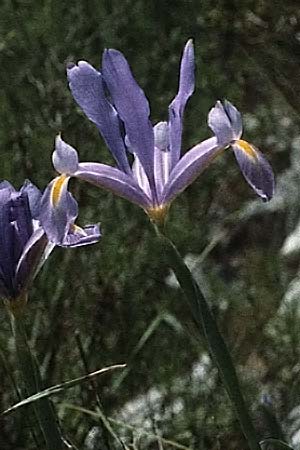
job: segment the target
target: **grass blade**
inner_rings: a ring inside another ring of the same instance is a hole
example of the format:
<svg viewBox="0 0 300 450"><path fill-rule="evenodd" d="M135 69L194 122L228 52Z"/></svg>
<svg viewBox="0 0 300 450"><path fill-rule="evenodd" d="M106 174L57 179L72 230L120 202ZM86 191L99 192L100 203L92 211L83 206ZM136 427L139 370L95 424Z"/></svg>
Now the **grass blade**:
<svg viewBox="0 0 300 450"><path fill-rule="evenodd" d="M0 414L2 415L6 415L13 412L19 408L34 402L47 398L51 396L59 393L65 390L73 387L84 382L90 381L91 379L95 377L116 369L123 369L127 364L117 364L112 366L106 367L86 375L52 386L37 393L17 403Z"/></svg>

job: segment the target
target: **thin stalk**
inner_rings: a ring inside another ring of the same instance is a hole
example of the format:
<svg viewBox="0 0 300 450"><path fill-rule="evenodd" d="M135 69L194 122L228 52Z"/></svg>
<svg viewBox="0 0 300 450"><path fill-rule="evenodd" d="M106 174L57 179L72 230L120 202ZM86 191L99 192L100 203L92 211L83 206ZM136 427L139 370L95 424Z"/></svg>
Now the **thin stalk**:
<svg viewBox="0 0 300 450"><path fill-rule="evenodd" d="M18 363L20 372L21 372L27 395L32 395L38 392L42 388L40 375L37 364L33 356L29 347L25 330L23 323L21 314L14 314L10 311L11 325L14 337ZM63 450L65 447L63 443L53 408L51 403L46 397L36 402L34 406L37 418L46 443L47 450Z"/></svg>
<svg viewBox="0 0 300 450"><path fill-rule="evenodd" d="M228 349L218 329L217 325L204 296L188 268L185 264L177 249L173 243L155 227L158 238L163 251L167 258L170 267L174 272L188 302L199 330L200 337L205 336L211 355L217 366L221 375L225 388L232 403L241 428L251 450L261 450L258 439L247 408L240 388L238 378Z"/></svg>

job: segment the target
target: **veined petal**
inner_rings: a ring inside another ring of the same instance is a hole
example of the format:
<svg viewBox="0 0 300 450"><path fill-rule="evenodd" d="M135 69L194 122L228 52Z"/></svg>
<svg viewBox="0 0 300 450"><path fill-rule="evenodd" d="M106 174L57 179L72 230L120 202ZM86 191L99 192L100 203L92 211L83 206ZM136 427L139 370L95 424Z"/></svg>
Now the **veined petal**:
<svg viewBox="0 0 300 450"><path fill-rule="evenodd" d="M141 163L137 154L134 154L134 160L132 166L132 170L133 176L139 186L145 193L150 199L151 197L151 191L148 178L144 169Z"/></svg>
<svg viewBox="0 0 300 450"><path fill-rule="evenodd" d="M94 69L91 65L84 61L80 61L77 66L73 65L67 69L67 74L71 91L76 101L90 120L95 123L116 161L120 169L127 173L130 173L130 167L126 155L126 151L120 129L120 124L117 112L107 99L105 95L103 79L101 73Z"/></svg>
<svg viewBox="0 0 300 450"><path fill-rule="evenodd" d="M163 121L161 121L156 124L153 128L154 134L154 146L161 150L168 151L169 151L169 126L167 122Z"/></svg>
<svg viewBox="0 0 300 450"><path fill-rule="evenodd" d="M53 165L56 171L61 174L65 174L72 175L77 170L78 166L78 155L76 150L71 146L65 142L61 138L59 134L55 141L55 150L52 155L52 159Z"/></svg>
<svg viewBox="0 0 300 450"><path fill-rule="evenodd" d="M202 142L191 149L181 158L171 172L170 177L163 191L162 198L162 204L168 204L194 180L209 164L223 149L223 147L219 145L218 141L216 137L213 137Z"/></svg>
<svg viewBox="0 0 300 450"><path fill-rule="evenodd" d="M172 169L180 157L182 130L182 123L184 110L187 102L194 90L195 81L194 74L195 67L194 60L194 49L192 40L190 39L185 46L181 62L179 84L179 89L176 96L169 106L169 119L170 141L171 157L172 161L171 163Z"/></svg>
<svg viewBox="0 0 300 450"><path fill-rule="evenodd" d="M223 106L226 113L229 119L234 133L236 137L237 138L241 137L243 129L242 122L242 118L241 114L237 109L232 103L225 99Z"/></svg>
<svg viewBox="0 0 300 450"><path fill-rule="evenodd" d="M37 219L37 218L39 214L40 206L40 202L42 195L39 189L32 183L28 180L25 180L24 184L23 185L20 190L20 193L25 193L28 197L29 204L31 215L33 219Z"/></svg>
<svg viewBox="0 0 300 450"><path fill-rule="evenodd" d="M243 140L237 140L232 146L236 158L240 168L246 180L258 195L265 201L270 200L274 194L274 175L271 166L261 152L251 144Z"/></svg>
<svg viewBox="0 0 300 450"><path fill-rule="evenodd" d="M70 226L75 220L78 214L78 208L77 203L71 194L67 190L69 179L69 177L65 175L61 175L53 180L49 184L45 190L41 200L41 208L39 218L40 222L46 233L49 240L50 241L58 245L62 244L69 230Z"/></svg>
<svg viewBox="0 0 300 450"><path fill-rule="evenodd" d="M151 206L151 201L149 198L136 183L133 177L126 174L116 168L106 165L98 163L79 163L78 170L74 175L74 176L98 186L102 187L144 208Z"/></svg>
<svg viewBox="0 0 300 450"><path fill-rule="evenodd" d="M239 139L242 133L242 125L240 113L238 111L230 102L226 101L225 107L219 100L215 105L210 111L208 115L208 125L212 130L216 136L220 145L227 146L234 140Z"/></svg>
<svg viewBox="0 0 300 450"><path fill-rule="evenodd" d="M5 181L4 181L0 183L0 208L9 201L13 192L17 192L15 190L9 182Z"/></svg>
<svg viewBox="0 0 300 450"><path fill-rule="evenodd" d="M45 261L44 255L48 245L48 240L44 231L40 226L39 228L34 231L30 238L25 245L21 256L16 267L15 281L16 291L26 290L29 286L38 272L42 265L41 262ZM55 244L51 245L51 250L53 249L54 245ZM49 251L47 255L49 257Z"/></svg>
<svg viewBox="0 0 300 450"><path fill-rule="evenodd" d="M155 148L154 149L154 173L157 192L158 198L158 204L160 204L161 196L164 187L169 177L169 174L171 170L171 153L169 147L169 124L166 122L158 122L154 127Z"/></svg>
<svg viewBox="0 0 300 450"><path fill-rule="evenodd" d="M102 72L114 105L120 117L124 123L132 151L137 154L142 165L148 177L151 189L155 189L154 185L153 164L154 142L153 129L149 119L150 111L148 102L143 91L136 82L132 74L129 66L124 56L117 50L110 49L104 51L102 63Z"/></svg>
<svg viewBox="0 0 300 450"><path fill-rule="evenodd" d="M88 225L83 228L81 228L73 223L70 228L68 233L64 239L61 245L63 247L75 247L87 245L95 243L100 239L101 235L99 225L95 224L96 225Z"/></svg>
<svg viewBox="0 0 300 450"><path fill-rule="evenodd" d="M4 180L5 181L0 182L0 190L7 189L9 190L6 192L16 192L16 191L12 185L8 181Z"/></svg>
<svg viewBox="0 0 300 450"><path fill-rule="evenodd" d="M11 198L9 202L10 209L8 218L14 230L14 242L12 243L12 247L14 251L14 260L16 265L19 258L26 243L30 237L33 231L32 217L31 214L27 192L18 192L12 193Z"/></svg>

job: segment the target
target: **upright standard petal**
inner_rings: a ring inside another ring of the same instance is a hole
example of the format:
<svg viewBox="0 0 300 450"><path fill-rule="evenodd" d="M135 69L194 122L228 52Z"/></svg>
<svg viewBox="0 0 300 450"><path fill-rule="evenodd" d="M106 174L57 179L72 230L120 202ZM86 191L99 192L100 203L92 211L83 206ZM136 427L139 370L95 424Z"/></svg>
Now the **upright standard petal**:
<svg viewBox="0 0 300 450"><path fill-rule="evenodd" d="M91 65L84 61L80 61L77 65L70 66L67 70L67 74L71 91L76 101L90 120L95 123L104 139L111 151L120 169L127 173L130 173L130 167L127 159L125 147L121 133L118 115L115 109L108 100L105 95L103 79L101 73L94 69Z"/></svg>
<svg viewBox="0 0 300 450"><path fill-rule="evenodd" d="M39 189L32 183L28 180L25 180L25 181L20 190L21 195L22 194L26 194L28 198L31 215L33 219L37 219L40 209L40 202L42 195Z"/></svg>
<svg viewBox="0 0 300 450"><path fill-rule="evenodd" d="M153 169L153 160L154 142L153 129L149 119L150 112L148 102L143 91L138 85L133 77L129 66L124 56L117 50L110 49L104 51L103 55L102 66L103 75L113 102L121 119L124 122L127 135L133 152L137 154L142 165L148 177L151 189L155 192L155 187Z"/></svg>
<svg viewBox="0 0 300 450"><path fill-rule="evenodd" d="M9 220L14 231L14 242L12 246L14 251L15 265L19 258L26 243L29 239L33 231L32 221L32 217L29 204L28 197L27 193L23 191L12 193L11 198L8 204L10 208Z"/></svg>
<svg viewBox="0 0 300 450"><path fill-rule="evenodd" d="M223 104L224 111L225 111L230 121L234 134L237 139L241 137L243 129L242 121L242 117L240 112L237 109L232 103L225 99L224 103Z"/></svg>
<svg viewBox="0 0 300 450"><path fill-rule="evenodd" d="M12 185L8 181L4 180L5 181L0 182L0 190L7 189L9 189L5 192L9 193L7 192L16 192L16 191ZM1 202L1 197L0 200Z"/></svg>
<svg viewBox="0 0 300 450"><path fill-rule="evenodd" d="M216 137L212 137L195 146L184 155L173 169L171 172L170 177L163 191L162 198L162 204L168 204L181 192L194 181L194 180L223 149L223 147L219 145L218 141Z"/></svg>
<svg viewBox="0 0 300 450"><path fill-rule="evenodd" d="M242 133L242 126L240 113L236 109L230 102L226 102L226 108L219 100L214 107L210 111L208 115L208 124L209 126L216 136L220 145L227 146L233 141L240 138Z"/></svg>
<svg viewBox="0 0 300 450"><path fill-rule="evenodd" d="M254 146L243 140L237 140L232 146L236 158L240 168L246 180L258 195L265 201L270 200L274 194L274 175L271 166L261 152Z"/></svg>
<svg viewBox="0 0 300 450"><path fill-rule="evenodd" d="M76 150L71 146L62 140L60 135L57 135L55 142L55 150L52 155L52 159L53 165L56 171L61 174L66 174L71 175L77 171L78 165L78 155Z"/></svg>
<svg viewBox="0 0 300 450"><path fill-rule="evenodd" d="M172 102L169 107L169 124L170 138L171 160L171 167L173 168L179 159L180 155L182 134L182 125L184 109L189 98L193 93L195 84L194 73L195 69L194 58L194 49L192 40L190 39L185 46L181 62L179 84L179 88L178 93Z"/></svg>
<svg viewBox="0 0 300 450"><path fill-rule="evenodd" d="M171 169L171 153L169 149L169 124L166 122L160 122L154 126L155 147L154 150L154 173L157 192L158 198L158 204L161 200L161 195L164 187L168 180Z"/></svg>
<svg viewBox="0 0 300 450"><path fill-rule="evenodd" d="M146 194L138 185L132 176L130 176L117 169L107 165L98 163L79 163L78 170L74 175L76 177L93 184L104 188L140 206L145 209L151 205L151 200Z"/></svg>
<svg viewBox="0 0 300 450"><path fill-rule="evenodd" d="M132 174L138 185L145 194L150 198L151 198L151 191L148 178L144 169L139 159L138 155L134 154L134 160L132 166Z"/></svg>

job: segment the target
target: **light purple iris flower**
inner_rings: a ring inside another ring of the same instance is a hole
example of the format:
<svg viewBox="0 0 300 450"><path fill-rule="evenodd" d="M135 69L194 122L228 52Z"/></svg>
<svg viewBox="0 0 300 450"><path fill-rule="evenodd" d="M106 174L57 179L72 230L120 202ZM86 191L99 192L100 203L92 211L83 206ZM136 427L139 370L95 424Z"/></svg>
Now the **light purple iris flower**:
<svg viewBox="0 0 300 450"><path fill-rule="evenodd" d="M231 145L240 167L247 181L264 200L272 198L274 187L274 179L271 167L259 151L247 142L240 139L242 131L241 115L233 105L226 101L222 105L219 101L209 113L208 124L216 136L200 142L181 157L181 144L183 115L186 104L194 89L194 53L192 40L189 40L184 49L181 61L178 92L169 106L168 121L160 122L153 127L149 119L150 110L148 102L142 90L135 81L125 57L115 49L104 50L101 72L96 70L88 62L81 61L76 65L69 66L67 71L70 88L75 100L90 120L96 125L117 163L117 168L98 163L79 163L76 150L57 137L53 159L54 167L59 173L79 178L105 188L141 206L153 221L163 221L171 201L191 183L221 151ZM133 165L129 163L128 152L133 155Z"/></svg>
<svg viewBox="0 0 300 450"><path fill-rule="evenodd" d="M75 201L67 190L62 191L59 199L55 198L55 180L47 187L44 197L32 183L26 181L18 192L8 181L0 182L0 297L11 303L26 302L27 291L31 282L55 245L70 247L92 243L98 241L100 234L98 226L94 225L81 229L73 224L77 214L77 205ZM60 207L54 209L44 201L49 198L48 193L51 189L53 199L60 203Z"/></svg>

